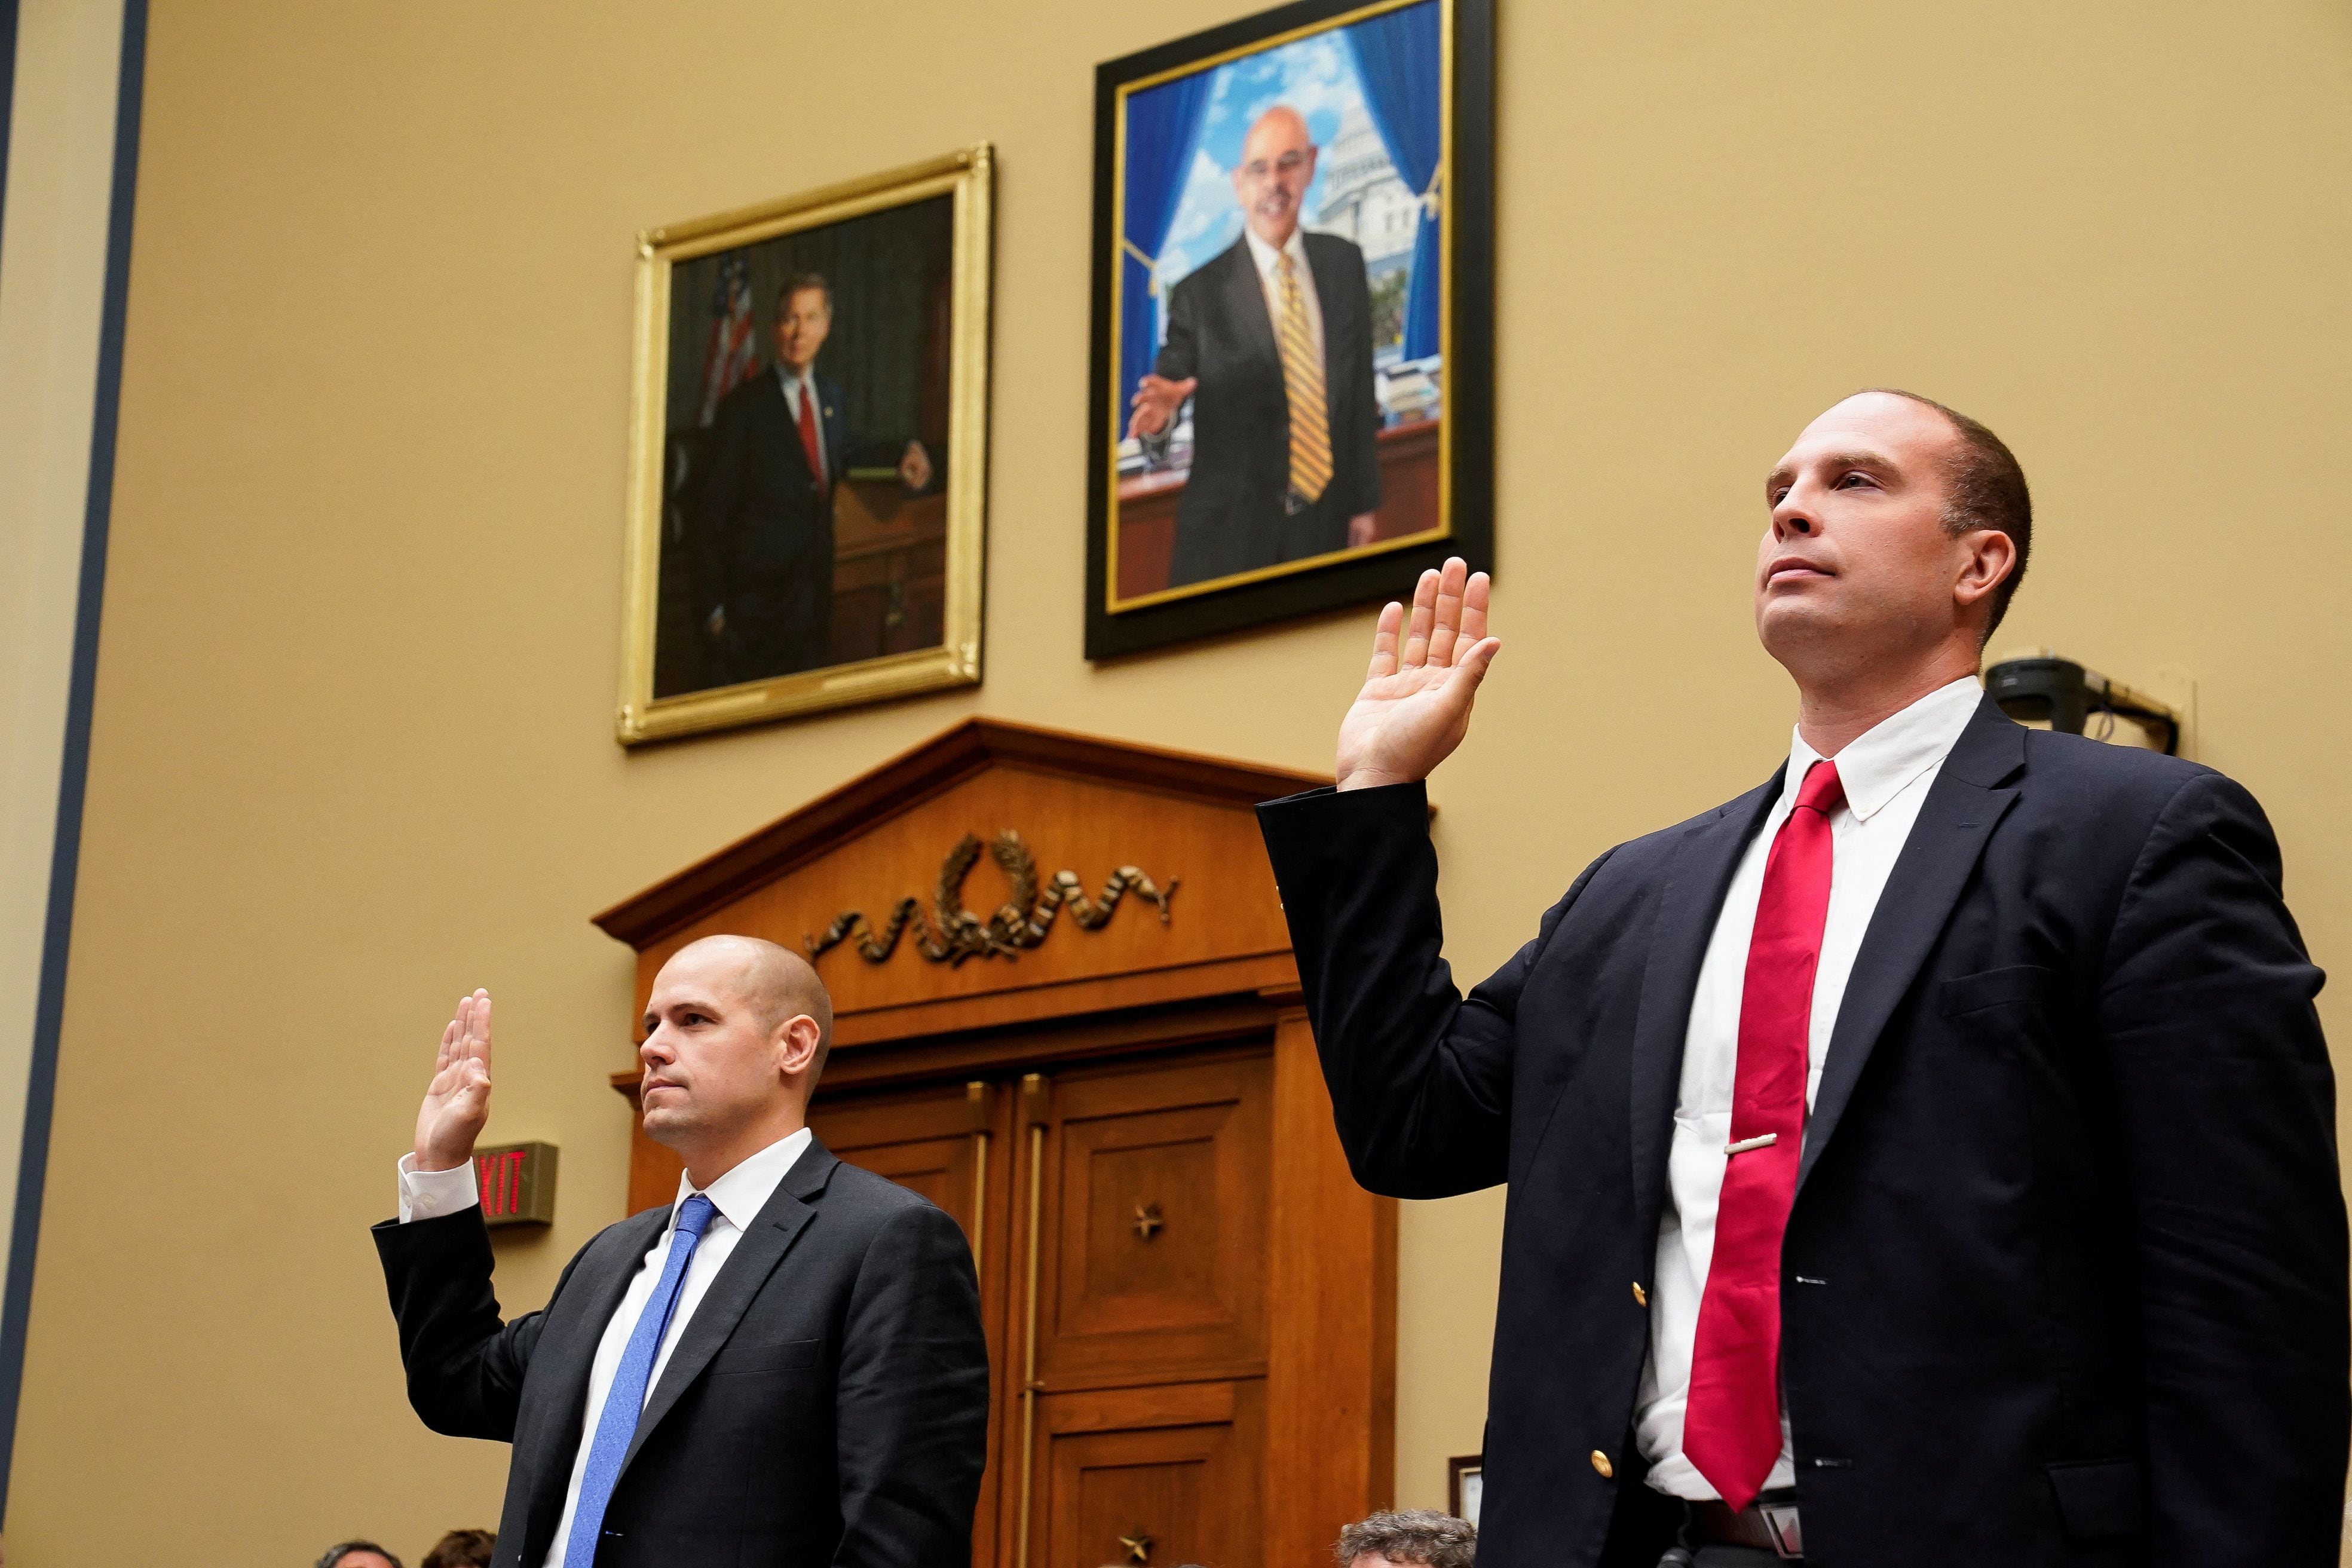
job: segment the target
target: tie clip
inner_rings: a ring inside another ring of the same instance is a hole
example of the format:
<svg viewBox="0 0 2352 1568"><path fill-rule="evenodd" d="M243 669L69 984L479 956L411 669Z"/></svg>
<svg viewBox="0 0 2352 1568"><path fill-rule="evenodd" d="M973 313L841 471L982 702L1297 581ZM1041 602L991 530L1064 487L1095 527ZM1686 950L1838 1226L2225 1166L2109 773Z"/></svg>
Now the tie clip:
<svg viewBox="0 0 2352 1568"><path fill-rule="evenodd" d="M1727 1156L1771 1146L1777 1143L1777 1133L1768 1133L1726 1144L1724 1152Z"/></svg>

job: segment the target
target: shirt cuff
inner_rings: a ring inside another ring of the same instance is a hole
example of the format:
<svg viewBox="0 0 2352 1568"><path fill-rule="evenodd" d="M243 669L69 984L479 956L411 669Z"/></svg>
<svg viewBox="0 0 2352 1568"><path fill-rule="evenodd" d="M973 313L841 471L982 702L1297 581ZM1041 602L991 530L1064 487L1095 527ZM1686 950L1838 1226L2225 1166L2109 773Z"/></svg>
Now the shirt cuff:
<svg viewBox="0 0 2352 1568"><path fill-rule="evenodd" d="M418 1171L414 1152L402 1156L397 1166L399 1184L399 1221L403 1224L455 1214L479 1203L474 1162L469 1159L457 1167L442 1171Z"/></svg>

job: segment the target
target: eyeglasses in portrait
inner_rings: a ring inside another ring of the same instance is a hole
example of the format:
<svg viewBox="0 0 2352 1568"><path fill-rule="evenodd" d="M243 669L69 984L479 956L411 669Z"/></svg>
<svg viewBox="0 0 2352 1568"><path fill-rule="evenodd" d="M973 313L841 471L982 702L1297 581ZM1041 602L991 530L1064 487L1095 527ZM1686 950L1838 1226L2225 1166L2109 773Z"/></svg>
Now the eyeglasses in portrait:
<svg viewBox="0 0 2352 1568"><path fill-rule="evenodd" d="M1087 654L1097 658L1352 604L1386 593L1452 553L1491 564L1491 0L1310 0L1129 57L1099 68Z"/></svg>
<svg viewBox="0 0 2352 1568"><path fill-rule="evenodd" d="M978 681L980 663L991 153L983 145L933 163L641 236L628 561L628 616L618 735L627 744Z"/></svg>

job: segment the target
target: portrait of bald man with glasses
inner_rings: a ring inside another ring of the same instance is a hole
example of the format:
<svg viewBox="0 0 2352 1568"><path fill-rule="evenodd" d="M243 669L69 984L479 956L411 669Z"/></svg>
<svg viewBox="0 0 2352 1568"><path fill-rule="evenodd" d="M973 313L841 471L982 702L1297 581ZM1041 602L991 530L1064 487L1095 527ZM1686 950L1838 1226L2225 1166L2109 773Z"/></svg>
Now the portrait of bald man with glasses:
<svg viewBox="0 0 2352 1568"><path fill-rule="evenodd" d="M1244 221L1240 239L1176 283L1170 299L1166 341L1133 399L1127 434L1155 454L1165 453L1186 401L1192 404L1193 455L1187 486L1178 509L1169 585L1199 583L1370 543L1381 492L1376 443L1381 416L1374 387L1371 304L1363 253L1353 241L1300 227L1306 194L1315 179L1318 153L1303 116L1279 104L1253 122L1232 177Z"/></svg>

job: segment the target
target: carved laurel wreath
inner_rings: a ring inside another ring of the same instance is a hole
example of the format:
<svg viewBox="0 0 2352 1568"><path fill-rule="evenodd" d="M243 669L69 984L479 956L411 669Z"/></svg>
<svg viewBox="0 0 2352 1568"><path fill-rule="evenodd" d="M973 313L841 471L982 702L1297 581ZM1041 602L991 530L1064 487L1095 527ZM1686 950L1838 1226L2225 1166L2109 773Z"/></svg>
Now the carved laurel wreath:
<svg viewBox="0 0 2352 1568"><path fill-rule="evenodd" d="M1097 929L1107 923L1129 889L1157 908L1162 926L1170 922L1170 902L1180 883L1172 879L1163 891L1135 865L1120 866L1109 876L1098 902L1088 899L1076 872L1061 869L1040 892L1034 858L1015 830L997 834L988 850L1011 883L1012 898L984 921L962 905L962 886L983 850L979 838L967 833L946 856L937 882L931 922L924 921L917 897L901 899L878 934L857 910L835 917L823 936L804 936L804 945L812 961L855 935L856 952L870 964L887 962L909 927L914 931L916 950L927 962L960 965L971 957L1016 959L1018 951L1042 944L1065 904L1082 929Z"/></svg>

